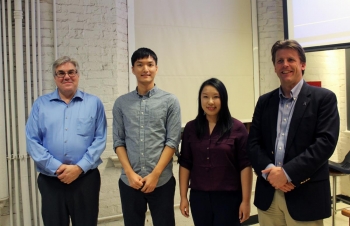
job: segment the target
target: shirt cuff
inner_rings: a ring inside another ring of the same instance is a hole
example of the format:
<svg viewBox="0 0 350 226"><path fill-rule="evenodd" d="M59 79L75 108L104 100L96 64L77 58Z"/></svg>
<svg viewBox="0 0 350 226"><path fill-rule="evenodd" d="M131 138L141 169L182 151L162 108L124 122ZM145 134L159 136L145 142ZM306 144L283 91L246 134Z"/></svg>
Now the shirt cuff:
<svg viewBox="0 0 350 226"><path fill-rule="evenodd" d="M287 178L288 182L291 182L292 181L288 174L286 172L282 166L282 168Z"/></svg>
<svg viewBox="0 0 350 226"><path fill-rule="evenodd" d="M91 165L88 161L83 158L84 159L82 159L75 165L78 165L83 171L83 173L85 173L89 170L91 169Z"/></svg>
<svg viewBox="0 0 350 226"><path fill-rule="evenodd" d="M61 162L56 159L52 158L52 163L50 165L49 170L51 171L52 175L52 176L56 175L56 172L58 169L62 164Z"/></svg>
<svg viewBox="0 0 350 226"><path fill-rule="evenodd" d="M265 170L270 168L275 167L275 165L271 163L265 168ZM262 173L262 177L266 180L268 175L268 173Z"/></svg>

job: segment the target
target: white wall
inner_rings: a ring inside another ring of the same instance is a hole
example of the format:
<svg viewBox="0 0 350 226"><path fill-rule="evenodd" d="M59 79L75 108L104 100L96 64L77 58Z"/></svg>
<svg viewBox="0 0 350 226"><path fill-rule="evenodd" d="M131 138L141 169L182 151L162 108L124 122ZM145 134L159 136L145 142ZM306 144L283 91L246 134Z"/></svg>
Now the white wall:
<svg viewBox="0 0 350 226"><path fill-rule="evenodd" d="M306 81L322 81L322 87L332 90L336 94L338 102L338 108L340 116L340 131L338 143L335 151L330 160L337 162L341 162L350 149L349 140L350 134L346 130L346 124L347 120L346 115L346 95L345 54L345 50L331 50L329 51L324 51L308 53L306 54L307 60L307 65L304 77ZM338 179L337 194L350 195L350 176L345 176Z"/></svg>

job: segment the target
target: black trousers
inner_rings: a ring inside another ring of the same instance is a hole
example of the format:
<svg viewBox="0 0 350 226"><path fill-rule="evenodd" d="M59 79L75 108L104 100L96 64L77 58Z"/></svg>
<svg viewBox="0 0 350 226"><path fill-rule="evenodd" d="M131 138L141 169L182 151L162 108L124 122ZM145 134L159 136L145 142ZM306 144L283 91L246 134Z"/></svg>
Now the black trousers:
<svg viewBox="0 0 350 226"><path fill-rule="evenodd" d="M119 187L125 226L145 226L145 214L147 210L147 203L151 213L153 225L156 226L175 226L174 205L174 199L176 182L174 177L171 177L169 181L162 186L155 188L154 192L148 193L144 193L129 186L124 183L123 181L119 180Z"/></svg>
<svg viewBox="0 0 350 226"><path fill-rule="evenodd" d="M88 170L87 174L83 174L70 184L63 184L58 178L47 176L43 174L39 174L37 181L42 198L42 217L45 226L69 226L70 218L73 226L96 226L98 217L99 207L99 195L101 182L99 170L98 169Z"/></svg>
<svg viewBox="0 0 350 226"><path fill-rule="evenodd" d="M242 200L242 196L241 191L213 191L209 192L205 191L200 191L191 189L190 194L190 204L193 220L195 225L202 226L237 226L241 225L239 221L239 207Z"/></svg>

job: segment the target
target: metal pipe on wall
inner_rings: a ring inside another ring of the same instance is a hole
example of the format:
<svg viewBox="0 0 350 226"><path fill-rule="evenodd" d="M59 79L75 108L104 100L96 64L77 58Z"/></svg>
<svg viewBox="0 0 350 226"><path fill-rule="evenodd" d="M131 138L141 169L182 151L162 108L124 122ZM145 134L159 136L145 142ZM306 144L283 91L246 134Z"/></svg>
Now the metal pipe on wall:
<svg viewBox="0 0 350 226"><path fill-rule="evenodd" d="M30 112L32 105L32 98L31 71L31 66L30 61L31 63L30 52L30 34L29 30L30 28L29 21L30 23L29 16L30 12L29 9L29 5L28 0L25 0L25 14L24 12L25 18L25 34L26 40L25 44L26 48L26 83L27 103L27 112ZM32 14L34 13L33 11ZM28 118L28 113L27 116Z"/></svg>
<svg viewBox="0 0 350 226"><path fill-rule="evenodd" d="M36 17L36 12L35 1L37 0L32 0L31 3L31 13L32 33L31 37L32 41L32 68L33 90L33 96L35 100L38 96L38 92L37 73L37 59L36 55L37 51L36 46L37 46L36 39L36 21L37 23ZM37 13L38 14L40 15L40 12Z"/></svg>
<svg viewBox="0 0 350 226"><path fill-rule="evenodd" d="M6 154L6 140L5 119L4 89L4 85L3 83L4 79L3 75L5 74L4 71L2 61L3 63L2 53L3 53L2 49L2 45L0 44L0 63L1 61L0 68L0 182L3 186L0 186L0 209L4 206L5 202L9 199L7 171ZM0 10L0 27L1 29L1 17L3 13ZM0 28L0 42L1 44L2 42L2 37L1 39L2 32Z"/></svg>
<svg viewBox="0 0 350 226"><path fill-rule="evenodd" d="M11 158L12 154L11 152L12 148L11 138L10 133L11 135L10 124L10 118L9 85L9 76L8 59L7 36L6 27L7 29L6 23L6 19L5 0L2 0L1 5L2 3L2 22L3 34L2 32L3 38L3 50L4 56L3 54L4 70L4 81L5 87L4 85L5 93L5 105L6 129L7 152L8 167L8 171L9 193L9 199L10 225L12 226L14 225L14 221L13 217L14 215L13 204L12 206L13 201L12 180L13 176L12 171L12 162Z"/></svg>
<svg viewBox="0 0 350 226"><path fill-rule="evenodd" d="M14 173L13 178L9 178L14 180L14 197L16 212L15 216L16 218L16 224L21 224L20 200L19 187L19 177L18 173L19 167L17 160L16 162L17 156L17 152L14 150L17 150L17 142L15 138L17 137L16 122L15 117L10 116L15 114L16 110L15 107L15 96L14 89L15 91L14 78L14 63L13 58L14 54L13 50L12 31L12 8L11 1L9 0L7 1L8 29L8 41L9 53L8 51L9 59L8 58L9 66L9 78L10 104L10 109L11 115L9 115L10 121L11 124L7 124L11 129L11 133L7 135L12 137L13 139L10 139L12 144L11 153L10 158L14 160L13 163L13 169Z"/></svg>
<svg viewBox="0 0 350 226"><path fill-rule="evenodd" d="M21 200L23 215L23 221L27 223L31 221L31 208L29 192L28 161L28 156L26 148L25 125L25 105L24 101L25 99L23 90L25 90L24 81L24 71L23 67L24 63L23 56L23 40L22 21L23 19L22 2L21 0L16 0L14 6L15 31L16 65L16 87L17 119L17 126L18 128L16 141L18 141L18 151L20 171ZM29 64L31 62L26 62Z"/></svg>
<svg viewBox="0 0 350 226"><path fill-rule="evenodd" d="M21 200L23 215L23 225L31 225L31 208L29 192L28 161L28 156L26 150L25 125L25 99L23 89L24 91L24 71L23 67L24 63L23 54L23 38L22 23L23 21L22 0L15 0L14 5L15 34L16 66L16 87L17 121L17 125L18 129L16 143L18 140L18 151L20 171L21 196ZM28 64L31 62L27 62Z"/></svg>
<svg viewBox="0 0 350 226"><path fill-rule="evenodd" d="M25 138L25 120L29 113L33 102L42 92L41 60L40 17L40 0L31 0L32 5L29 0L1 0L0 11L0 62L2 63L0 67L0 182L2 186L0 188L0 203L5 189L9 200L8 205L10 215L8 221L11 226L16 225L43 225L38 207L40 196L38 192L36 180L37 174L33 161L28 167L29 159L26 151ZM23 10L25 11L25 21L23 21ZM31 183L29 182L29 175L31 175ZM30 184L33 186L28 190ZM27 82L25 87L25 77ZM27 90L27 96L24 95ZM23 9L22 4L25 4Z"/></svg>
<svg viewBox="0 0 350 226"><path fill-rule="evenodd" d="M35 10L30 12L29 8L29 0L25 0L25 26L26 36L25 34L26 40L26 74L27 84L26 88L27 98L27 111L26 118L28 118L30 112L32 107L32 84L37 84L31 80L34 73L34 66L37 61L31 65L31 58L30 37L31 39L30 32L30 14L35 18ZM31 187L30 192L32 202L31 202L33 213L33 221L34 225L38 225L38 215L37 196L37 192L36 179L37 177L34 163L30 158L29 162L30 166L29 176L30 174L30 183ZM36 58L36 51L31 51L33 58ZM35 35L35 27L36 26L32 27L32 32L33 30ZM31 49L35 50L35 46ZM33 68L33 71L30 69ZM34 24L35 25L35 20Z"/></svg>
<svg viewBox="0 0 350 226"><path fill-rule="evenodd" d="M53 23L54 39L54 54L55 60L56 60L58 56L57 41L57 30L56 13L56 0L53 0Z"/></svg>
<svg viewBox="0 0 350 226"><path fill-rule="evenodd" d="M35 29L37 32L37 48L35 52L36 54L37 52L37 61L34 65L37 66L37 70L35 66L35 72L34 74L35 76L33 79L35 84L34 87L34 98L38 98L37 97L42 95L43 88L42 83L42 70L41 63L42 65L41 50L41 39L40 12L40 0L36 0L36 15L37 29ZM37 217L39 222L38 226L43 226L43 222L40 214L38 213L41 213L41 196L38 191L36 188L37 198L36 200L38 204L38 210ZM33 7L33 11L34 11L35 5L35 0L32 0ZM35 34L33 34L31 38L35 38ZM35 17L34 16L33 21L35 21Z"/></svg>
<svg viewBox="0 0 350 226"><path fill-rule="evenodd" d="M37 40L38 46L37 52L38 54L38 83L39 83L38 87L39 95L42 95L43 88L42 81L42 68L41 47L41 34L40 17L40 0L37 0L37 28L38 42Z"/></svg>

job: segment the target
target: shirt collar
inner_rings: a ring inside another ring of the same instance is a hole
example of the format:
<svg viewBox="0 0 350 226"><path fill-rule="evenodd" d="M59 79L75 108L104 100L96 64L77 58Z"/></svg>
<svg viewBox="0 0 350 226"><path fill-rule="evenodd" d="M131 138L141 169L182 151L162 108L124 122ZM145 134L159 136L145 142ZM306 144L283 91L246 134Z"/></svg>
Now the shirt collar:
<svg viewBox="0 0 350 226"><path fill-rule="evenodd" d="M139 96L145 96L149 98L150 97L154 95L159 89L156 85L155 83L154 86L154 87L144 95L140 95L138 92L138 90L136 86L135 93Z"/></svg>
<svg viewBox="0 0 350 226"><path fill-rule="evenodd" d="M302 86L304 82L304 81L302 78L297 84L291 91L290 93L292 98L295 99L297 98L300 92ZM282 90L281 86L280 85L279 92L279 97L281 98L283 98L281 97L286 98L283 93Z"/></svg>
<svg viewBox="0 0 350 226"><path fill-rule="evenodd" d="M50 101L55 100L61 100L60 96L59 95L57 87L55 91L51 93L50 97ZM72 99L72 100L77 99L83 100L84 93L80 90L78 89Z"/></svg>

